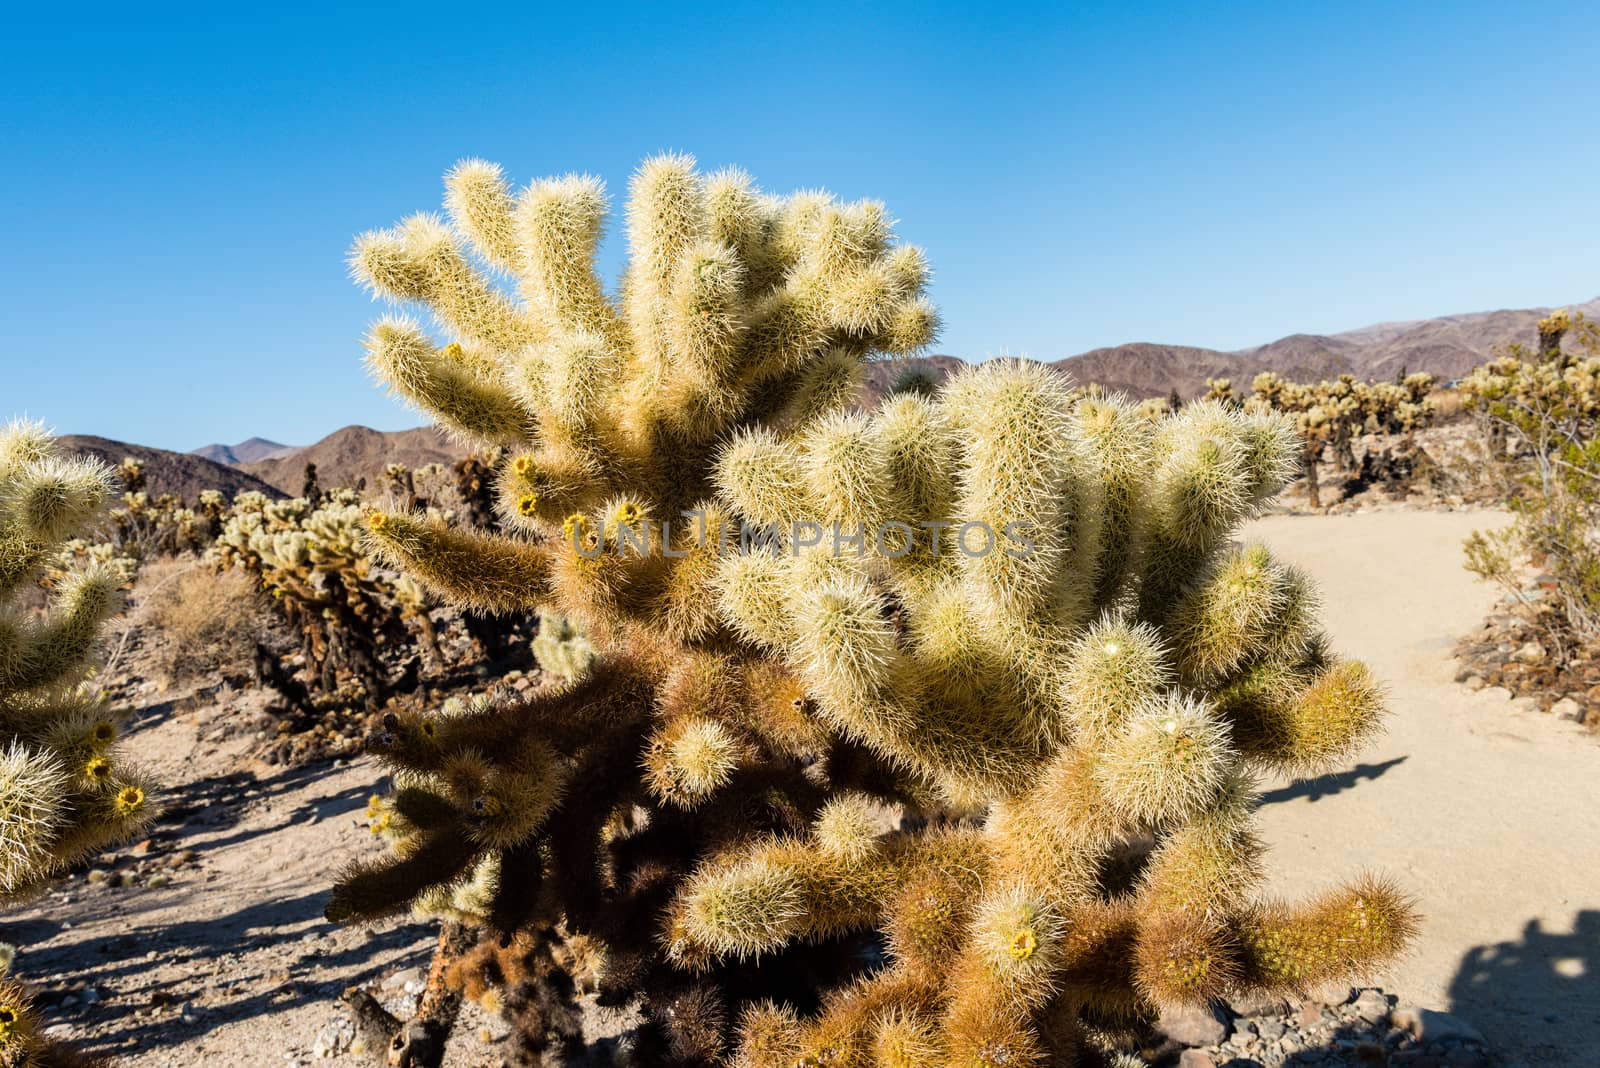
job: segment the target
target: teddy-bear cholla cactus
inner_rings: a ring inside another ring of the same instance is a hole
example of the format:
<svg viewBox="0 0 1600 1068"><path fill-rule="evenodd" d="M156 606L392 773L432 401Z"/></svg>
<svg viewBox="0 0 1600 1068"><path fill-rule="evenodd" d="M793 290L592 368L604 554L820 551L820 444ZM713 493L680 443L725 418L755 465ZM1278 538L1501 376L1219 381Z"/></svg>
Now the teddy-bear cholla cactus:
<svg viewBox="0 0 1600 1068"><path fill-rule="evenodd" d="M1156 1005L1202 1001L1244 989L1280 990L1344 977L1399 949L1412 925L1405 903L1385 884L1364 880L1300 908L1256 901L1257 845L1250 831L1252 771L1311 773L1336 765L1378 724L1382 700L1364 666L1332 657L1314 626L1314 596L1304 575L1228 537L1292 472L1296 442L1283 420L1201 402L1154 426L1114 399L1076 396L1059 377L1037 366L994 362L955 377L936 401L899 397L875 415L826 419L752 464L737 441L722 456L723 489L737 514L819 514L874 526L889 516L917 527L948 522L947 540L903 554L748 556L726 560L714 581L733 626L796 669L828 726L871 747L948 804L984 814L981 827L872 837L829 809L809 837L767 840L702 868L676 902L678 956L769 953L790 939L824 938L862 926L885 930L891 966L833 998L818 1019L802 1022L773 1007L746 1017L743 1063L925 1063L884 1049L916 1039L952 1065L1067 1063L1092 1031L1134 1022ZM1153 834L1156 846L1120 893L1106 883L1129 840ZM761 472L826 464L782 501ZM962 551L963 531L999 531L1012 524L1029 536L1030 552L977 537ZM857 446L843 453L828 446L848 427Z"/></svg>
<svg viewBox="0 0 1600 1068"><path fill-rule="evenodd" d="M240 494L223 519L221 530L207 557L221 569L240 569L253 576L300 638L310 679L325 692L335 692L347 676L361 687L369 703L381 704L389 689L387 670L379 654L382 643L406 644L414 633L422 656L430 669L442 669L444 659L430 611L437 605L428 590L411 577L382 568L371 558L364 541L363 509L354 491L342 490L322 494L319 503L303 497L274 501L255 491ZM429 512L438 523L446 521L449 513Z"/></svg>
<svg viewBox="0 0 1600 1068"><path fill-rule="evenodd" d="M37 891L48 879L78 859L136 832L152 814L146 778L117 753L118 718L86 681L101 624L118 608L123 571L97 560L55 574L45 614L31 609L29 592L66 542L98 516L112 486L110 471L95 463L61 456L42 425L15 421L0 429L0 897L11 898ZM30 1064L63 1062L69 1054L50 1048L18 987L0 983L0 1059L20 1064L25 1050Z"/></svg>
<svg viewBox="0 0 1600 1068"><path fill-rule="evenodd" d="M1262 372L1253 379L1252 394L1244 403L1249 410L1279 412L1293 418L1304 447L1299 460L1311 507L1321 507L1318 465L1325 451L1331 449L1338 465L1349 472L1355 468L1354 442L1363 432L1410 435L1428 424L1437 408L1430 394L1436 381L1427 373L1408 374L1399 382L1361 383L1349 374L1315 383L1293 383L1274 372Z"/></svg>
<svg viewBox="0 0 1600 1068"><path fill-rule="evenodd" d="M529 701L441 717L391 717L374 746L399 769L399 790L374 808L400 850L397 859L354 867L334 892L333 917L375 916L471 884L483 922L500 929L565 927L602 945L601 996L643 998L660 1063L1061 1065L1166 1003L1201 1001L1242 988L1285 989L1341 977L1397 951L1410 929L1409 911L1390 887L1366 880L1296 908L1256 899L1251 770L1314 771L1337 764L1378 723L1381 699L1366 670L1325 650L1306 578L1228 537L1293 471L1294 432L1282 419L1202 403L1160 420L1114 398L1081 393L1039 366L997 362L960 374L934 397L907 391L870 416L850 409L866 356L911 351L932 336L920 253L893 243L881 205L759 196L739 173L700 177L682 157L649 160L634 178L628 223L632 258L618 299L604 293L591 267L605 202L595 181L561 178L512 195L490 165L465 163L446 180L452 225L424 216L357 242L356 273L388 298L426 303L449 339L442 347L411 320L385 319L368 338L369 362L397 390L461 433L512 449L499 494L509 537L480 536L407 515L375 513L368 524L379 550L463 604L505 612L554 606L579 621L599 652L583 681ZM776 552L724 552L735 519L764 530ZM467 251L516 277L522 300L507 298L468 262ZM944 815L921 830L884 830L902 805ZM888 959L862 973L862 939ZM653 523L695 511L665 539Z"/></svg>

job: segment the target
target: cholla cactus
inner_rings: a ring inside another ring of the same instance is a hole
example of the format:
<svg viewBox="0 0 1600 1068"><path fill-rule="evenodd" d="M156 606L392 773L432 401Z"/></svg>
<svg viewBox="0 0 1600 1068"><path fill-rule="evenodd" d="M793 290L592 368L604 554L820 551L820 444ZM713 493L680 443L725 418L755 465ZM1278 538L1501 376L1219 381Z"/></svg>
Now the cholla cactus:
<svg viewBox="0 0 1600 1068"><path fill-rule="evenodd" d="M397 770L398 792L380 801L397 856L347 871L328 910L333 919L373 917L468 894L493 935L474 965L517 1025L525 1056L577 1042L549 933L563 929L599 945L601 998L639 1001L646 1021L632 1051L640 1063L1027 1065L1098 1062L1097 1048L1167 1004L1200 1002L1241 989L1281 991L1354 975L1402 948L1413 920L1393 887L1364 879L1298 907L1262 899L1251 815L1255 769L1313 773L1339 764L1379 723L1381 696L1367 669L1327 651L1306 577L1229 537L1292 473L1297 444L1286 420L1202 402L1164 419L1069 385L1041 366L997 361L958 375L935 394L902 392L871 415L849 409L866 356L909 351L932 336L921 254L894 243L881 205L760 196L739 173L702 177L681 157L658 157L636 174L629 211L631 261L618 299L604 292L591 267L605 199L592 179L541 181L514 197L491 165L464 163L446 180L452 225L425 216L357 242L356 273L392 300L426 302L450 340L441 347L412 320L384 319L368 339L371 364L394 388L464 435L506 443L513 453L499 488L505 536L476 535L410 515L374 514L370 536L384 554L460 603L505 612L554 607L577 620L598 651L588 674L568 689L458 715L390 717L372 747ZM517 280L516 303L470 264L468 251Z"/></svg>
<svg viewBox="0 0 1600 1068"><path fill-rule="evenodd" d="M125 457L114 473L123 490L120 500L108 513L110 543L123 555L137 561L151 556L203 551L218 534L227 503L222 493L215 490L201 490L196 506L190 507L175 494L167 493L151 498L147 491L144 462L132 457Z"/></svg>
<svg viewBox="0 0 1600 1068"><path fill-rule="evenodd" d="M563 680L574 682L587 673L595 655L595 649L585 636L566 618L553 611L543 610L538 613L538 633L531 644L534 657L543 670Z"/></svg>
<svg viewBox="0 0 1600 1068"><path fill-rule="evenodd" d="M221 492L213 490L202 491L196 506L190 507L174 494L162 494L152 499L144 490L128 490L108 512L110 543L134 559L143 560L154 556L203 552L219 534L227 504Z"/></svg>
<svg viewBox="0 0 1600 1068"><path fill-rule="evenodd" d="M1338 466L1348 473L1356 469L1354 442L1364 433L1410 435L1427 424L1435 412L1435 403L1430 395L1436 380L1426 373L1404 375L1398 383L1361 383L1351 375L1309 384L1291 383L1275 372L1262 372L1252 382L1252 395L1244 404L1251 410L1283 413L1293 418L1304 448L1299 461L1311 507L1321 507L1318 465L1325 452L1331 451Z"/></svg>
<svg viewBox="0 0 1600 1068"><path fill-rule="evenodd" d="M0 594L6 601L0 608L0 747L0 895L25 893L74 860L137 830L150 817L149 786L143 775L116 754L117 719L86 683L101 623L118 609L124 575L118 568L93 560L54 581L48 616L37 619L25 606L23 592L71 534L87 525L99 512L110 488L109 472L95 463L62 458L41 425L13 421L0 432Z"/></svg>
<svg viewBox="0 0 1600 1068"><path fill-rule="evenodd" d="M390 688L387 673L379 654L384 642L404 642L414 630L428 660L437 667L443 662L430 612L437 603L419 583L378 566L367 550L363 535L365 511L353 491L326 493L319 505L305 498L272 501L255 491L239 495L208 555L221 569L240 568L256 578L300 639L309 677L325 692L335 692L346 678L355 680L370 703L382 703ZM438 522L447 522L445 513L432 513Z"/></svg>
<svg viewBox="0 0 1600 1068"><path fill-rule="evenodd" d="M1468 569L1498 584L1528 607L1531 618L1562 661L1572 650L1600 640L1600 550L1593 533L1600 525L1600 328L1581 317L1562 313L1540 322L1537 353L1517 344L1475 371L1461 383L1463 405L1484 427L1492 462L1485 469L1490 478L1509 474L1510 485L1502 487L1514 500L1515 523L1496 531L1475 533L1467 543ZM1524 572L1532 560L1553 575L1556 596L1541 604L1527 603ZM1571 345L1562 349L1570 330Z"/></svg>
<svg viewBox="0 0 1600 1068"><path fill-rule="evenodd" d="M101 625L119 607L123 572L96 559L55 573L51 581L48 611L42 616L29 609L29 589L68 539L96 519L112 487L111 472L95 463L62 457L41 425L15 421L0 429L0 897L17 897L39 890L51 877L79 859L138 831L152 815L151 784L117 750L120 716L108 708L87 681ZM23 990L10 980L0 983L0 1060L7 1064L75 1064L77 1056L44 1038Z"/></svg>
<svg viewBox="0 0 1600 1068"><path fill-rule="evenodd" d="M1231 405L1239 403L1234 391L1231 379L1225 377L1206 380L1207 390L1202 399L1222 404Z"/></svg>

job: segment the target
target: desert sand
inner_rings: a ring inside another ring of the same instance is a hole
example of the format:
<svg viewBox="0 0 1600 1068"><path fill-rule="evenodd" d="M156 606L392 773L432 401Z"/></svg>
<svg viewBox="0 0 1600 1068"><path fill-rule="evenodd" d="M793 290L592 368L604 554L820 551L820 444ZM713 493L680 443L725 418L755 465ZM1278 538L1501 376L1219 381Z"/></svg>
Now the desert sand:
<svg viewBox="0 0 1600 1068"><path fill-rule="evenodd" d="M1395 511L1337 516L1271 516L1245 532L1312 574L1323 592L1323 619L1339 652L1365 659L1390 690L1388 733L1374 742L1349 772L1297 784L1267 783L1262 816L1273 888L1295 894L1365 868L1391 875L1416 897L1424 919L1416 950L1376 980L1408 1001L1465 1016L1518 1065L1600 1064L1600 746L1583 728L1538 712L1497 688L1471 692L1454 682L1453 641L1478 625L1495 601L1494 591L1462 569L1461 541L1474 529L1505 522L1497 513Z"/></svg>

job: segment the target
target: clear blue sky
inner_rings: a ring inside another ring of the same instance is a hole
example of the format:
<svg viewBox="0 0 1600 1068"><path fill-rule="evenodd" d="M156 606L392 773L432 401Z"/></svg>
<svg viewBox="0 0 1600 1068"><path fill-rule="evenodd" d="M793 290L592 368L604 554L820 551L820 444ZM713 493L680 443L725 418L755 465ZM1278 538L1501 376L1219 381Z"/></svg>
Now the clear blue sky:
<svg viewBox="0 0 1600 1068"><path fill-rule="evenodd" d="M517 181L578 169L602 175L618 194L637 159L664 148L691 151L708 167L737 162L774 192L810 185L885 199L905 236L929 249L948 329L938 349L970 358L1002 351L1051 359L1100 345L1145 340L1237 348L1296 331L1329 332L1389 319L1586 300L1600 293L1600 259L1590 235L1599 187L1600 9L1593 4L1370 4L1017 5L987 13L975 5L881 7L870 13L809 3L745 7L436 4L345 13L337 6L253 5L249 16L207 6L176 14L56 5L10 11L0 53L0 186L6 208L0 269L0 415L25 411L60 428L179 449L258 434L299 445L353 421L388 429L420 422L364 379L358 338L378 309L346 278L343 256L352 234L440 204L440 174L463 155L499 160Z"/></svg>

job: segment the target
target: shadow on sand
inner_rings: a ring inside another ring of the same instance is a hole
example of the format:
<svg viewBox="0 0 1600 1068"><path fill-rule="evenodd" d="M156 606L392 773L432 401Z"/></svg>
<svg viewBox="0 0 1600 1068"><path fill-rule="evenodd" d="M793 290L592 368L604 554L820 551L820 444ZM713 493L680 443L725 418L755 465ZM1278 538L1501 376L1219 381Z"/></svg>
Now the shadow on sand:
<svg viewBox="0 0 1600 1068"><path fill-rule="evenodd" d="M1509 1053L1507 1065L1591 1067L1600 1063L1600 910L1585 909L1576 913L1571 934L1546 931L1539 920L1528 920L1519 939L1475 947L1462 960L1449 988L1450 1010L1483 1030L1491 1045ZM1538 870L1528 870L1527 878L1538 879Z"/></svg>

